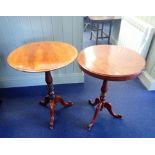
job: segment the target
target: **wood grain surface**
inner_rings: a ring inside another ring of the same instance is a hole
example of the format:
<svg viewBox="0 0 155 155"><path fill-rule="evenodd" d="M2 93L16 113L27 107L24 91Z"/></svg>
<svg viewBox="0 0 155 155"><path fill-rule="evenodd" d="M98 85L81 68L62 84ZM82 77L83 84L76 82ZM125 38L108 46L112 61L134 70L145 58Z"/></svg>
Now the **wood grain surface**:
<svg viewBox="0 0 155 155"><path fill-rule="evenodd" d="M91 46L87 48L86 48L80 52L78 57L77 60L81 69L88 74L97 78L109 80L118 81L133 79L139 75L145 67L145 61L142 56L141 56L134 51L117 45L98 45L94 46Z"/></svg>
<svg viewBox="0 0 155 155"><path fill-rule="evenodd" d="M41 42L35 42L28 44L22 46L16 49L10 53L7 59L8 64L12 67L18 70L29 72L42 72L54 70L65 66L69 64L76 59L77 55L77 51L76 48L69 44L61 42L56 42L45 41Z"/></svg>

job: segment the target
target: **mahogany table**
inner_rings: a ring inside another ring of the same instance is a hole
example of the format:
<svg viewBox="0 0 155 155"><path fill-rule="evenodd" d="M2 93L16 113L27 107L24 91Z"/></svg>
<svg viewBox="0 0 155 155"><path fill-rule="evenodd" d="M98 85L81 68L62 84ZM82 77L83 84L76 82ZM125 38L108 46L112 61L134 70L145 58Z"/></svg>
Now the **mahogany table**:
<svg viewBox="0 0 155 155"><path fill-rule="evenodd" d="M71 63L77 56L77 50L72 46L66 43L60 42L53 42L48 41L44 42L36 42L24 45L16 49L10 53L7 59L9 65L15 69L22 71L29 72L45 72L45 80L47 84L48 92L48 93L40 103L44 106L45 106L50 103L50 128L53 128L54 122L54 108L55 104L59 102L64 106L70 106L74 103L70 102L65 102L61 96L59 96L55 95L53 84L53 79L50 72L51 71L58 69L67 65Z"/></svg>
<svg viewBox="0 0 155 155"><path fill-rule="evenodd" d="M103 80L103 83L101 88L101 92L100 96L96 98L94 102L93 102L89 100L89 103L94 106L96 106L96 110L94 115L93 118L88 126L89 130L93 126L100 111L104 108L106 108L113 117L118 118L122 118L121 114L117 114L112 111L112 105L108 102L106 100L106 95L108 88L108 81L121 81L130 80L135 78L141 73L145 66L145 60L139 55L136 52L126 48L120 46L114 45L95 45L97 46L93 46L86 48L80 52L79 56L78 56L77 60L81 69L86 73L96 78Z"/></svg>

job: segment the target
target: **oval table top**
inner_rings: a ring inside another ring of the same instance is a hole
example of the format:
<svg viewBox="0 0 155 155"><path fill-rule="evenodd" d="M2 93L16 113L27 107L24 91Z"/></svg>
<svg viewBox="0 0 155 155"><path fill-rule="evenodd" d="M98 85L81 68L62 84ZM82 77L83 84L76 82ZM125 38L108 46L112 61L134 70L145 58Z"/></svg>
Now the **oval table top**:
<svg viewBox="0 0 155 155"><path fill-rule="evenodd" d="M145 61L143 57L142 57L134 51L117 45L94 45L96 46L91 46L82 50L79 54L77 60L81 69L88 74L89 74L94 77L106 80L117 81L122 81L132 79L136 77L141 73L145 66Z"/></svg>
<svg viewBox="0 0 155 155"><path fill-rule="evenodd" d="M10 53L7 59L8 64L12 67L18 70L29 72L42 72L54 70L65 66L69 64L76 59L77 55L77 51L76 48L75 48L69 44L61 42L49 41L43 41L41 42L35 42L28 44L26 44L16 49Z"/></svg>

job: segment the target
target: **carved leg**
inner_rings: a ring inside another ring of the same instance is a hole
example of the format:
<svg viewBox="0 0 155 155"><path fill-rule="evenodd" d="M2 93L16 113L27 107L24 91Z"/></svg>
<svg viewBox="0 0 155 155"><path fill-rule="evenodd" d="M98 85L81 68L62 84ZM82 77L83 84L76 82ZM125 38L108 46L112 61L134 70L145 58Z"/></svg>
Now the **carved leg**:
<svg viewBox="0 0 155 155"><path fill-rule="evenodd" d="M71 102L65 102L61 96L55 96L55 103L61 102L60 103L64 106L72 106L74 104Z"/></svg>
<svg viewBox="0 0 155 155"><path fill-rule="evenodd" d="M48 103L49 105L50 99L50 97L49 96L45 96L43 100L40 101L40 103L41 105L46 106Z"/></svg>
<svg viewBox="0 0 155 155"><path fill-rule="evenodd" d="M54 104L55 106L54 100L50 100L50 129L53 129L54 121Z"/></svg>
<svg viewBox="0 0 155 155"><path fill-rule="evenodd" d="M114 113L112 110L112 105L110 103L106 102L105 101L104 106L109 112L113 117L118 118L122 118L122 115Z"/></svg>
<svg viewBox="0 0 155 155"><path fill-rule="evenodd" d="M55 104L59 102L64 106L70 106L74 104L71 102L65 102L61 96L56 96L54 90L53 81L50 71L47 72L45 72L45 80L47 84L48 91L48 95L46 95L42 101L39 103L44 106L45 106L50 103L50 127L52 130L54 123L54 108Z"/></svg>
<svg viewBox="0 0 155 155"><path fill-rule="evenodd" d="M97 97L94 102L90 100L88 100L88 103L93 106L96 106L100 101L99 97L98 99Z"/></svg>
<svg viewBox="0 0 155 155"><path fill-rule="evenodd" d="M88 126L89 131L90 130L94 124L99 113L102 105L102 102L101 102L97 105L95 113L93 117L93 118Z"/></svg>
<svg viewBox="0 0 155 155"><path fill-rule="evenodd" d="M45 72L45 80L47 84L48 93L49 94L45 96L43 100L40 101L40 104L44 106L46 106L48 103L49 105L50 99L54 99L55 95L54 90L53 81L50 71L47 72Z"/></svg>
<svg viewBox="0 0 155 155"><path fill-rule="evenodd" d="M108 81L106 80L104 80L101 88L101 93L100 98L96 98L95 102L94 103L90 101L88 102L92 105L97 105L95 113L92 120L89 125L88 128L90 129L94 124L97 117L99 113L100 110L101 112L103 108L106 108L113 117L118 118L122 118L122 115L114 113L112 110L112 105L110 103L106 102L106 94L108 87Z"/></svg>
<svg viewBox="0 0 155 155"><path fill-rule="evenodd" d="M101 112L102 110L103 109L106 98L106 94L108 89L108 81L106 80L104 80L101 88L101 92L100 99L103 104L102 103Z"/></svg>

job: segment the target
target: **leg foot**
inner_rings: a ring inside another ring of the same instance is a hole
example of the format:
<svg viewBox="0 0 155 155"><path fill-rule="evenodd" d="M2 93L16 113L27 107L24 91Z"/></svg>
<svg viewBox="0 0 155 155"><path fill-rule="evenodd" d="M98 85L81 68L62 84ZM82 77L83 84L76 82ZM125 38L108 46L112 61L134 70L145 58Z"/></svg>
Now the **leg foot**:
<svg viewBox="0 0 155 155"><path fill-rule="evenodd" d="M73 102L65 102L61 96L56 96L55 99L55 103L56 103L60 102L62 105L67 107L68 106L72 106L73 104Z"/></svg>
<svg viewBox="0 0 155 155"><path fill-rule="evenodd" d="M88 126L89 131L90 130L94 124L99 113L102 105L102 102L101 102L97 105L95 113L93 117L93 118Z"/></svg>
<svg viewBox="0 0 155 155"><path fill-rule="evenodd" d="M106 102L105 101L104 106L109 112L113 117L121 119L119 118L122 118L122 115L114 113L112 110L112 105L110 103Z"/></svg>
<svg viewBox="0 0 155 155"><path fill-rule="evenodd" d="M98 99L97 97L94 102L90 100L88 100L88 103L93 106L96 106L100 101L99 97Z"/></svg>
<svg viewBox="0 0 155 155"><path fill-rule="evenodd" d="M47 106L47 103L48 105L50 101L50 97L49 96L45 96L47 97L44 97L44 99L40 101L40 104L43 106Z"/></svg>

